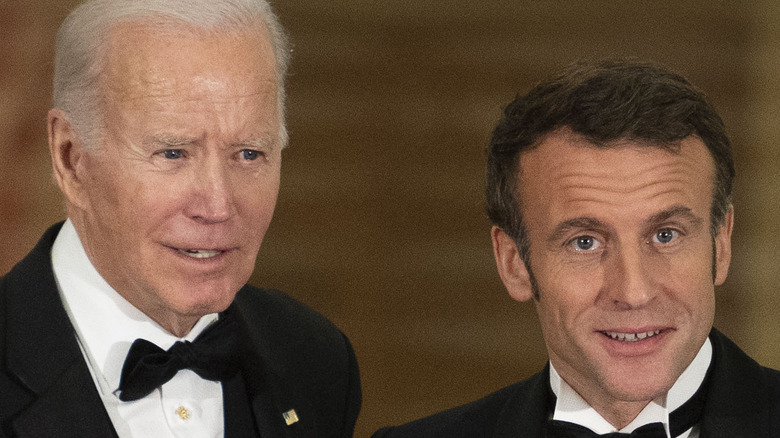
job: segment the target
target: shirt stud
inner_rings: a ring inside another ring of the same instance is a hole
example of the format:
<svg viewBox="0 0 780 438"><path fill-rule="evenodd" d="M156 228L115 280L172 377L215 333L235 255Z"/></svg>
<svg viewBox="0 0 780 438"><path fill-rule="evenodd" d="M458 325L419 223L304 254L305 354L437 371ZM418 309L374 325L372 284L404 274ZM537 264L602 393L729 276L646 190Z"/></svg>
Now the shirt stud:
<svg viewBox="0 0 780 438"><path fill-rule="evenodd" d="M183 420L186 420L190 418L190 413L185 407L181 406L174 412Z"/></svg>

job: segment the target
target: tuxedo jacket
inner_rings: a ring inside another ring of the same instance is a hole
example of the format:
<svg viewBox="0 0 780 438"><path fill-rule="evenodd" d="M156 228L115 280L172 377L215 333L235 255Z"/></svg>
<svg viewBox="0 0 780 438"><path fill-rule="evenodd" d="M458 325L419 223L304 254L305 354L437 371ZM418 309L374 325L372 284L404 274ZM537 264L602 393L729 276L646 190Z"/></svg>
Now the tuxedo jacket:
<svg viewBox="0 0 780 438"><path fill-rule="evenodd" d="M244 286L229 309L237 316L248 354L244 355L240 374L231 381L245 387L246 401L242 405L262 438L291 437L351 437L361 403L361 393L357 363L349 340L324 317L280 292ZM52 437L103 438L117 436L77 342L74 329L65 311L58 292L51 264L51 247L60 228L59 224L48 230L34 249L6 275L0 279L0 438L25 437L33 438ZM226 438L244 436L248 431L232 427L226 417ZM288 426L282 413L294 410L299 420Z"/></svg>
<svg viewBox="0 0 780 438"><path fill-rule="evenodd" d="M780 437L780 372L762 367L749 357L721 333L713 329L710 336L713 346L713 361L708 380L709 385L700 430L700 438L753 438ZM400 426L381 429L374 434L372 438L531 438L544 437L544 425L551 415L552 397L549 387L549 365L543 371L526 380L500 390L480 400L458 407Z"/></svg>

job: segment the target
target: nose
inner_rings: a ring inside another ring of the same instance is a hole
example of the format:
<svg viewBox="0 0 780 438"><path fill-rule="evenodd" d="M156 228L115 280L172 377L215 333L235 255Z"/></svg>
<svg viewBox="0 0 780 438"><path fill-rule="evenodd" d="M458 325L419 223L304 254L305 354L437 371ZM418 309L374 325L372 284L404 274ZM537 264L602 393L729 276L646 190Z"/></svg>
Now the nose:
<svg viewBox="0 0 780 438"><path fill-rule="evenodd" d="M602 296L605 303L613 309L627 310L644 307L654 299L658 291L658 286L654 277L652 255L645 253L642 248L621 248L611 255L612 260L606 266L605 281L603 287Z"/></svg>
<svg viewBox="0 0 780 438"><path fill-rule="evenodd" d="M200 166L193 166L191 178L191 196L186 209L187 216L199 222L207 224L225 222L235 214L235 207L234 190L229 169L227 164L211 157L203 162Z"/></svg>

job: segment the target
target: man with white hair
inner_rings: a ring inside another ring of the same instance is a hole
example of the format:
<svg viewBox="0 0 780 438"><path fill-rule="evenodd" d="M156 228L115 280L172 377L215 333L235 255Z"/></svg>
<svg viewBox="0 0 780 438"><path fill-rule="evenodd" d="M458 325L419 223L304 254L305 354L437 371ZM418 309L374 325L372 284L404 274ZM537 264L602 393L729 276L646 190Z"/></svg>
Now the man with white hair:
<svg viewBox="0 0 780 438"><path fill-rule="evenodd" d="M72 436L83 437L350 437L362 402L356 357L346 337L323 317L280 292L246 286L273 212L279 188L281 153L287 142L284 120L284 77L290 52L282 28L265 0L89 0L69 14L57 36L53 107L47 121L54 177L64 196L69 219L49 229L32 252L0 281L0 438Z"/></svg>

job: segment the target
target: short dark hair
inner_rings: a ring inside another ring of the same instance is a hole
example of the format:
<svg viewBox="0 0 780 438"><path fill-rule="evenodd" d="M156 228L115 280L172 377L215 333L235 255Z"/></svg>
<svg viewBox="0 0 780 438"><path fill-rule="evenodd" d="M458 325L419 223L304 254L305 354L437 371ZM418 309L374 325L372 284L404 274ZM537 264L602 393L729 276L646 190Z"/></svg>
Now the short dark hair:
<svg viewBox="0 0 780 438"><path fill-rule="evenodd" d="M520 154L538 146L545 135L566 127L601 148L614 140L625 140L661 147L669 147L692 135L698 136L706 146L714 160L716 170L714 193L711 209L711 234L715 236L731 206L733 180L735 173L730 144L722 120L704 94L681 76L656 64L631 60L605 60L597 62L580 62L569 67L556 77L537 85L524 95L519 95L506 107L502 118L493 132L488 150L486 194L488 215L491 221L514 239L524 263L529 264L529 244L520 208L522 204L517 187Z"/></svg>

